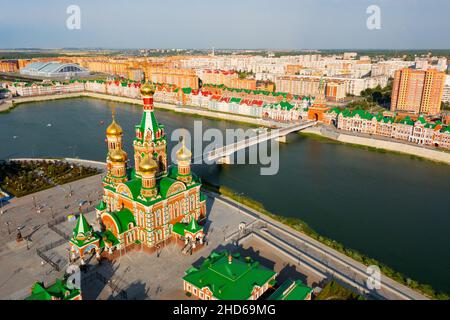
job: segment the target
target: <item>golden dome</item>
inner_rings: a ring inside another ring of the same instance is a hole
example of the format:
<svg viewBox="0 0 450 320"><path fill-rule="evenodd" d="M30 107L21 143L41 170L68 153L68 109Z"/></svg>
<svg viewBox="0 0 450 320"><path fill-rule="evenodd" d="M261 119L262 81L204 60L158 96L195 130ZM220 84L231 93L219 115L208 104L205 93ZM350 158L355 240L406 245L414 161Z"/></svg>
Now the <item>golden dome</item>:
<svg viewBox="0 0 450 320"><path fill-rule="evenodd" d="M139 171L142 173L153 173L157 171L158 167L158 166L155 160L148 156L150 155L146 154L145 154L142 160L139 165Z"/></svg>
<svg viewBox="0 0 450 320"><path fill-rule="evenodd" d="M125 162L127 159L127 153L120 149L115 149L110 152L109 157L113 162Z"/></svg>
<svg viewBox="0 0 450 320"><path fill-rule="evenodd" d="M185 146L184 138L182 142L182 146L177 152L177 160L180 161L186 161L191 160L192 155L191 151Z"/></svg>
<svg viewBox="0 0 450 320"><path fill-rule="evenodd" d="M153 96L153 95L155 92L155 88L151 85L149 83L145 83L142 87L141 85L140 93L141 91L142 96Z"/></svg>
<svg viewBox="0 0 450 320"><path fill-rule="evenodd" d="M112 123L107 127L106 134L112 136L122 135L123 133L123 131L121 127L116 123L115 118L115 110L113 110L112 113Z"/></svg>

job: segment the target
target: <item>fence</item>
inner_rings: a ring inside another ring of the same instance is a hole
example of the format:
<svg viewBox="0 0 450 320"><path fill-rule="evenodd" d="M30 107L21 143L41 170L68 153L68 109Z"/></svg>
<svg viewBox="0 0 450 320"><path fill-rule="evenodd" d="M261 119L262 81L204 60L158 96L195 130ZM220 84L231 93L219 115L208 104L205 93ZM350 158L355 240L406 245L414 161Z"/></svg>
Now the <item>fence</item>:
<svg viewBox="0 0 450 320"><path fill-rule="evenodd" d="M64 239L60 239L62 240L65 240L65 242L69 241L71 237L62 231L58 229L55 225L50 225L49 223L48 227L56 233Z"/></svg>
<svg viewBox="0 0 450 320"><path fill-rule="evenodd" d="M59 265L51 260L42 250L38 249L36 249L37 255L42 258L42 259L53 267L56 271L60 271L60 269Z"/></svg>

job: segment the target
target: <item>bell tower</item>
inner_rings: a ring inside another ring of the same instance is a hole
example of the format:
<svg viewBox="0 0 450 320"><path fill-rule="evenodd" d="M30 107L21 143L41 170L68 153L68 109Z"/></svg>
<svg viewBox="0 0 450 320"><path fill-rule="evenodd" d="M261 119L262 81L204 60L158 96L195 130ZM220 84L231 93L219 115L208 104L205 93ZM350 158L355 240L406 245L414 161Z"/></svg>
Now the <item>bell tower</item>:
<svg viewBox="0 0 450 320"><path fill-rule="evenodd" d="M105 184L115 184L127 181L127 177L126 166L127 156L126 152L122 150L123 129L122 129L115 120L115 111L113 108L112 117L112 123L108 127L106 131L106 140L108 149L107 162L107 174L104 179Z"/></svg>
<svg viewBox="0 0 450 320"><path fill-rule="evenodd" d="M167 174L167 139L165 133L164 126L158 123L154 113L154 102L153 97L155 90L153 86L147 83L142 86L140 91L143 99L143 113L140 124L135 126L135 138L133 143L134 147L135 172L137 177L141 177L140 163L141 163L146 155L156 160L157 165L156 178Z"/></svg>
<svg viewBox="0 0 450 320"><path fill-rule="evenodd" d="M191 160L192 154L190 150L185 146L185 142L183 137L181 140L182 144L182 146L177 152L177 159L178 165L177 176L177 180L179 180L188 184L192 182L191 167Z"/></svg>
<svg viewBox="0 0 450 320"><path fill-rule="evenodd" d="M142 180L141 196L147 198L154 198L158 193L156 185L156 173L158 166L156 162L147 154L146 154L142 160L140 164L140 168L139 169L141 174Z"/></svg>

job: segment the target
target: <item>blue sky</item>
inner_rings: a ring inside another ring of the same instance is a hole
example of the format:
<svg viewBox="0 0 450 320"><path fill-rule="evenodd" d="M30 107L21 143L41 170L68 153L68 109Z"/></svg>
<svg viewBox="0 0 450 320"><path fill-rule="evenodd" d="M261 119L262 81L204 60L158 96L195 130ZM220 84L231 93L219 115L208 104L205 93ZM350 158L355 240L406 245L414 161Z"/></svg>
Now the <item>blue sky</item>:
<svg viewBox="0 0 450 320"><path fill-rule="evenodd" d="M15 0L2 3L0 10L0 48L36 47L43 48L84 47L125 48L229 48L317 49L349 48L362 49L429 49L450 48L450 0L219 0ZM381 8L381 30L370 30L366 27L367 7L374 4ZM74 4L81 8L81 30L66 29L67 7Z"/></svg>

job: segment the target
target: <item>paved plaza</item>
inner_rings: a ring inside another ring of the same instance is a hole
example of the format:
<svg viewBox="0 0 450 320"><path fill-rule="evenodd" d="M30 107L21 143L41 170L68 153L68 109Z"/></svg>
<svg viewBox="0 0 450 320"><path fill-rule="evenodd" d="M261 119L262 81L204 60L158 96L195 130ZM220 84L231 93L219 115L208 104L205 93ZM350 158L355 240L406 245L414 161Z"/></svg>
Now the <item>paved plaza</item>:
<svg viewBox="0 0 450 320"><path fill-rule="evenodd" d="M190 255L183 255L181 246L174 244L167 245L160 252L151 254L139 251L132 251L119 257L113 262L103 260L100 265L94 258L89 261L87 270L82 272L81 282L84 299L190 299L182 292L182 278L186 269L193 265L197 266L214 250L229 249L259 260L261 264L276 271L279 275L277 280L279 284L288 278L300 279L312 287L320 285L327 279L333 278L348 286L353 287L365 292L366 271L364 266L344 256L308 237L289 228L248 208L241 206L226 198L208 193L206 230L207 236L207 245ZM88 221L97 229L94 208L101 196L101 175L96 175L70 184L56 187L17 199L13 199L2 208L4 212L0 217L1 228L0 265L0 299L22 299L27 295L32 284L37 281L51 283L57 278L62 277L68 265L68 239L72 233L76 221L67 221L66 216L83 210ZM382 290L368 295L377 299L425 299L421 295L385 277ZM25 240L18 243L15 240L18 226ZM48 222L58 219L60 223L49 227ZM238 228L245 224L245 231Z"/></svg>
<svg viewBox="0 0 450 320"><path fill-rule="evenodd" d="M303 274L295 270L295 260L291 261L271 248L263 241L253 238L244 241L238 246L233 235L238 235L239 224L253 225L257 220L247 215L243 215L240 207L233 207L216 200L212 197L208 197L207 204L208 220L206 227L208 244L188 257L181 253L181 247L175 244L168 245L161 250L160 255L135 251L129 252L112 262L103 260L100 265L94 258L90 261L88 270L82 273L82 288L85 299L120 299L119 289L127 292L127 299L189 299L182 291L182 278L186 269L193 265L198 265L214 250L230 249L260 260L262 264L281 273L281 278L292 276L302 278L312 285L321 279ZM4 244L0 248L0 299L23 299L27 294L32 284L37 281L49 283L62 276L68 265L68 244L62 235L70 236L76 222L64 221L49 229L47 222L78 212L80 203L84 201L92 201L92 205L96 204L101 194L101 174L66 185L60 186L18 199L14 199L4 207L4 213L0 218L2 224L1 235ZM46 256L59 266L60 272L46 262L37 254L36 249L43 250ZM27 239L19 243L15 241L18 226L22 226L21 233ZM89 222L95 226L95 212L92 210L85 215ZM50 244L57 244L54 248L46 249ZM6 221L9 221L10 235L7 229ZM89 202L81 208L89 209ZM60 231L55 233L54 227ZM38 214L36 207L41 209Z"/></svg>

